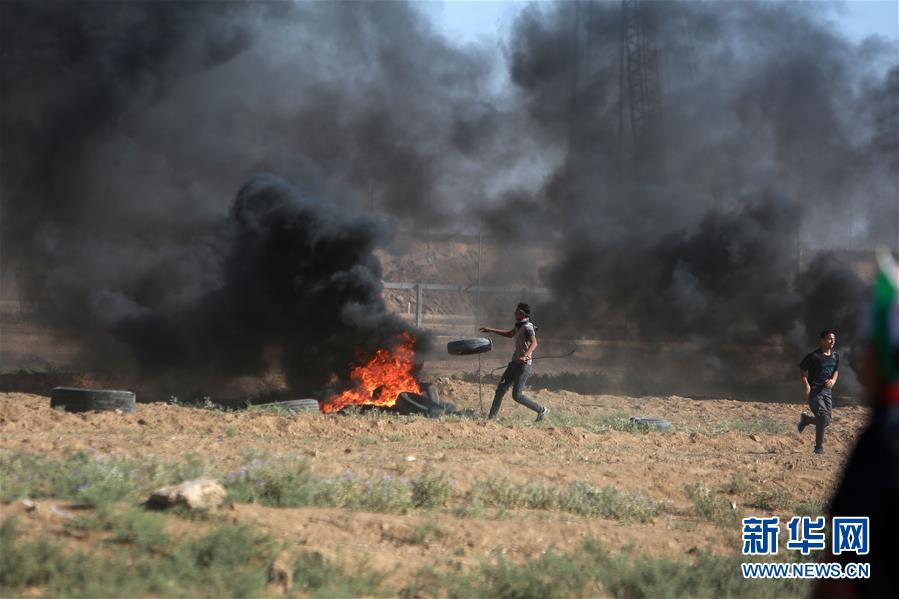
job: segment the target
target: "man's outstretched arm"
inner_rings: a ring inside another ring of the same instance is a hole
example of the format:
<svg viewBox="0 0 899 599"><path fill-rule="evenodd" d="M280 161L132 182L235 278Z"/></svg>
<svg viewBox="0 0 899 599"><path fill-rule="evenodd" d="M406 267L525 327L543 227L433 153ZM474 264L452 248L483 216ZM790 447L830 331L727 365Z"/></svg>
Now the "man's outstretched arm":
<svg viewBox="0 0 899 599"><path fill-rule="evenodd" d="M506 331L490 327L481 327L479 332L488 333L494 333L506 337L510 338L514 337L515 333L514 329Z"/></svg>

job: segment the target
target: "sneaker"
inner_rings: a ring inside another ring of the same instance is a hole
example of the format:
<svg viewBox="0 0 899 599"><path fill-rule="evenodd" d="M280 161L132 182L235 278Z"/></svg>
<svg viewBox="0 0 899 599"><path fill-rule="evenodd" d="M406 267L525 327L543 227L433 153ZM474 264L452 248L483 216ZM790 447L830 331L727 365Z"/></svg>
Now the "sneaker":
<svg viewBox="0 0 899 599"><path fill-rule="evenodd" d="M539 422L544 420L549 412L549 408L545 406L544 406L542 410L538 414L536 418L535 422Z"/></svg>
<svg viewBox="0 0 899 599"><path fill-rule="evenodd" d="M805 412L801 413L799 424L798 422L797 426L798 432L801 434L810 422L810 420Z"/></svg>
<svg viewBox="0 0 899 599"><path fill-rule="evenodd" d="M814 453L817 454L824 454L825 452L824 448L822 447L817 447L814 449Z"/></svg>

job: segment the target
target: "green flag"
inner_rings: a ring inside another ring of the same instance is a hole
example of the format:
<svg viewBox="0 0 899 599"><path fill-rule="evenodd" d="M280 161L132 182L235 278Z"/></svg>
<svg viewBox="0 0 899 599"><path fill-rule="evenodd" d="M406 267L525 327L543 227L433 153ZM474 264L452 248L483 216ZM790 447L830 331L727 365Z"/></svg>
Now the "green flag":
<svg viewBox="0 0 899 599"><path fill-rule="evenodd" d="M899 305L896 300L899 295L899 285L897 285L897 265L888 251L882 248L877 251L877 261L878 267L874 282L873 291L871 331L871 340L874 346L879 377L884 384L889 384L898 378L896 354L896 345L899 340Z"/></svg>

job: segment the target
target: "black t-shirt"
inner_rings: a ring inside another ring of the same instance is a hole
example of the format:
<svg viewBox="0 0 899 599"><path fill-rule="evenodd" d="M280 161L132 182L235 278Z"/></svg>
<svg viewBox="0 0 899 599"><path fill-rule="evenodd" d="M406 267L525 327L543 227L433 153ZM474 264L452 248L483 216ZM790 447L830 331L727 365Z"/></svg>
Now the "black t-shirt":
<svg viewBox="0 0 899 599"><path fill-rule="evenodd" d="M800 370L808 373L808 381L811 387L823 387L826 381L832 377L833 373L838 370L839 362L839 357L837 351L832 351L830 356L825 356L819 348L805 356L799 365Z"/></svg>

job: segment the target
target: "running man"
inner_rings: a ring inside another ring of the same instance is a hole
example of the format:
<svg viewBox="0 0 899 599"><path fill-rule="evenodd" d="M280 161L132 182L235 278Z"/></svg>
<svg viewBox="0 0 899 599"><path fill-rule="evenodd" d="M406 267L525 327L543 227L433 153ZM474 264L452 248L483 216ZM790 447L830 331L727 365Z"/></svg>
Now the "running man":
<svg viewBox="0 0 899 599"><path fill-rule="evenodd" d="M830 330L825 330L820 333L819 344L820 348L806 355L799 365L803 387L803 397L807 402L812 412L812 416L802 413L797 428L801 434L810 423L815 423L816 433L814 453L819 454L824 453L823 445L824 433L825 428L830 424L832 417L832 389L838 380L839 355L834 351L835 341L835 332Z"/></svg>

